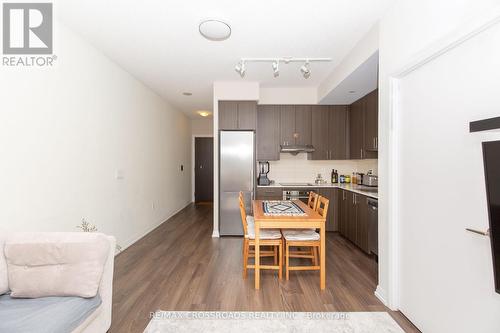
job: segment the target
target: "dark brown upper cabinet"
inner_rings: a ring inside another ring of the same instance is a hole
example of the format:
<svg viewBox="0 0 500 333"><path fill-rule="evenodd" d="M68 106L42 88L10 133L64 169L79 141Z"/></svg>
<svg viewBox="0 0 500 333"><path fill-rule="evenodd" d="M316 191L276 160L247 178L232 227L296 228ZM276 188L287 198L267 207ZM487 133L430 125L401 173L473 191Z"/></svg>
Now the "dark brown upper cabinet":
<svg viewBox="0 0 500 333"><path fill-rule="evenodd" d="M330 153L329 154L329 159L334 160L341 160L348 159L348 133L347 129L348 123L348 113L349 107L345 105L336 105L329 107L329 133L328 137Z"/></svg>
<svg viewBox="0 0 500 333"><path fill-rule="evenodd" d="M350 159L358 159L377 158L378 144L378 90L375 90L362 98L351 104L350 109L349 132L350 142Z"/></svg>
<svg viewBox="0 0 500 333"><path fill-rule="evenodd" d="M374 91L365 96L365 126L364 143L364 147L367 155L363 158L377 158L378 154L378 90L374 90Z"/></svg>
<svg viewBox="0 0 500 333"><path fill-rule="evenodd" d="M282 105L280 108L280 145L311 145L311 135L312 131L311 124L312 119L311 116L311 106L297 105Z"/></svg>
<svg viewBox="0 0 500 333"><path fill-rule="evenodd" d="M238 102L226 101L219 101L219 107L218 111L219 115L219 129L223 130L230 129L238 129Z"/></svg>
<svg viewBox="0 0 500 333"><path fill-rule="evenodd" d="M255 130L257 121L257 103L254 101L219 101L219 130Z"/></svg>
<svg viewBox="0 0 500 333"><path fill-rule="evenodd" d="M364 149L364 128L365 100L366 99L362 98L351 104L350 108L349 131L350 159L363 159Z"/></svg>
<svg viewBox="0 0 500 333"><path fill-rule="evenodd" d="M316 160L342 160L348 158L347 145L347 120L348 106L339 105L337 106L312 106L312 144L316 151L310 154L309 159Z"/></svg>
<svg viewBox="0 0 500 333"><path fill-rule="evenodd" d="M311 124L312 119L311 116L311 106L305 105L296 105L295 108L295 144L302 145L311 145L311 133L312 129Z"/></svg>
<svg viewBox="0 0 500 333"><path fill-rule="evenodd" d="M257 129L256 133L257 141L257 161L275 161L280 159L280 107L273 105L259 105L257 109Z"/></svg>
<svg viewBox="0 0 500 333"><path fill-rule="evenodd" d="M294 136L295 132L295 107L292 105L283 105L279 106L280 110L280 145L291 145L295 144L295 140Z"/></svg>
<svg viewBox="0 0 500 333"><path fill-rule="evenodd" d="M330 116L330 110L329 106L321 106L312 106L312 144L316 150L309 155L309 159L316 160L330 160L330 142L329 138Z"/></svg>

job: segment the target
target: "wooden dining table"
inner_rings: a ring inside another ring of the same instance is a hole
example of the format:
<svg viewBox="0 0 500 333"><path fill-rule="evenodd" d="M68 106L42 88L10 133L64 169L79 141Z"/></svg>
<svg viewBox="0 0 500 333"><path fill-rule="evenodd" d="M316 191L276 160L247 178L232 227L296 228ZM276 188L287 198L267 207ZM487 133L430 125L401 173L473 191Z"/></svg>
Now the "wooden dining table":
<svg viewBox="0 0 500 333"><path fill-rule="evenodd" d="M264 200L253 200L253 210L255 225L255 266L254 270L255 278L255 289L260 289L260 229L271 229L275 228L280 229L320 229L320 289L324 291L326 283L325 252L325 219L303 202L299 200L292 201L295 203L304 211L305 215L301 216L271 215L265 215L263 206Z"/></svg>

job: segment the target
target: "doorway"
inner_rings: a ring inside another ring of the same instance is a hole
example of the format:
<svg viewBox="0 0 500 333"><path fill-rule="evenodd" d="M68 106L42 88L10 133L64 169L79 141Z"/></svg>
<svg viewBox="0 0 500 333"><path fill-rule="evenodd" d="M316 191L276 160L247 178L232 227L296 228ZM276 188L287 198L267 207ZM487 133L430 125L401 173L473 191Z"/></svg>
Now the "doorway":
<svg viewBox="0 0 500 333"><path fill-rule="evenodd" d="M195 137L195 162L194 166L195 170L195 203L208 202L213 202L213 137Z"/></svg>

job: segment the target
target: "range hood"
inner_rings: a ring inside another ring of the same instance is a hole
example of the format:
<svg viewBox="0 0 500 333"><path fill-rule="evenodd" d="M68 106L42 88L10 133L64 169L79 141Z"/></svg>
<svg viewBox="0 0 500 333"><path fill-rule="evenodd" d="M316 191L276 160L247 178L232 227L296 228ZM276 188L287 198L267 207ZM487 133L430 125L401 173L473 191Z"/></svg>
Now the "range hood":
<svg viewBox="0 0 500 333"><path fill-rule="evenodd" d="M311 145L281 145L280 148L280 152L283 153L289 153L293 155L296 155L300 153L311 153L315 151L314 147Z"/></svg>

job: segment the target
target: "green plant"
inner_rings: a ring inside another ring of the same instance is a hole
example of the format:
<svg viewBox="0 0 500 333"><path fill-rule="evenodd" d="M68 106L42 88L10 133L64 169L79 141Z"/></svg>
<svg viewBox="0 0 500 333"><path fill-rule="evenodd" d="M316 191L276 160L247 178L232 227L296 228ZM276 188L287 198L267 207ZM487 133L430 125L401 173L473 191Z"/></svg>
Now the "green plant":
<svg viewBox="0 0 500 333"><path fill-rule="evenodd" d="M76 227L79 228L84 232L96 232L98 231L96 226L89 223L83 218L81 223L82 224Z"/></svg>
<svg viewBox="0 0 500 333"><path fill-rule="evenodd" d="M76 226L76 227L80 229L84 232L97 232L98 230L96 226L87 222L83 217L80 225ZM121 252L122 251L122 247L120 245L116 244L116 250L117 252Z"/></svg>

